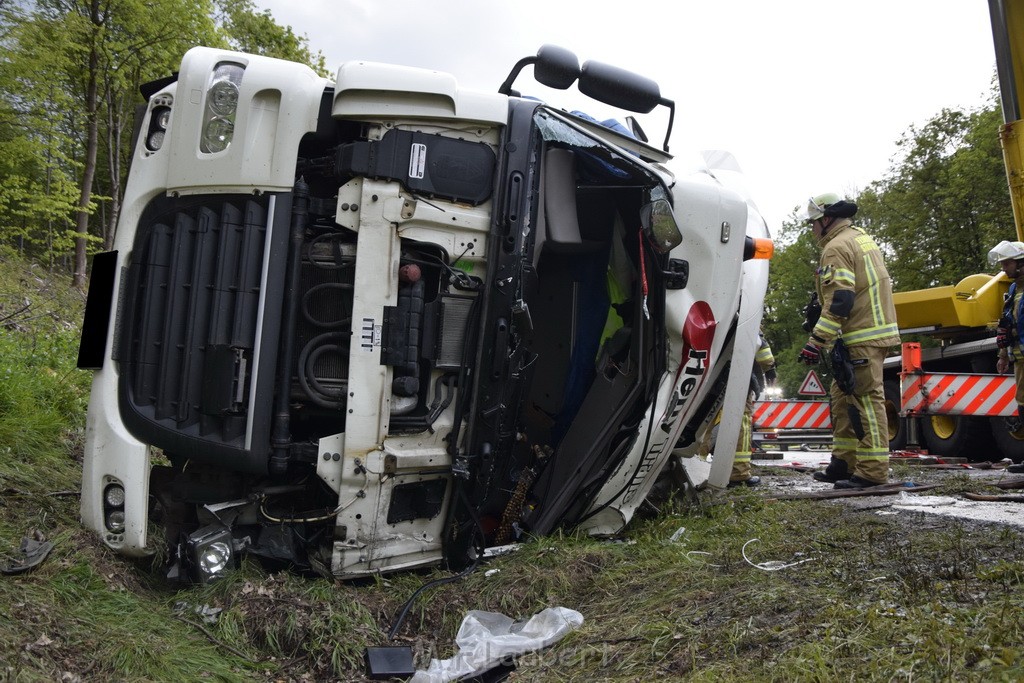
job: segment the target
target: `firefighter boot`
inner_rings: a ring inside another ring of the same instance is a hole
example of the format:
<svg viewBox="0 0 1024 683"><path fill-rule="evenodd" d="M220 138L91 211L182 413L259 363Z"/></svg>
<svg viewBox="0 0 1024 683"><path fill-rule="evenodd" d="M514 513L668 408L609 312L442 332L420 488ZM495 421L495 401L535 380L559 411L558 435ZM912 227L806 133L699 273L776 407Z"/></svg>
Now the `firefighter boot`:
<svg viewBox="0 0 1024 683"><path fill-rule="evenodd" d="M813 472L812 477L817 481L834 484L839 481L845 480L851 475L846 461L838 458L833 457L824 471L817 471Z"/></svg>
<svg viewBox="0 0 1024 683"><path fill-rule="evenodd" d="M1024 415L1024 406L1018 405L1018 410L1016 415L1005 418L1006 427L1011 436L1016 439L1024 440L1024 419L1020 416Z"/></svg>
<svg viewBox="0 0 1024 683"><path fill-rule="evenodd" d="M875 482L868 480L856 475L853 475L846 479L835 482L834 488L837 489L857 490L882 485L883 485L887 482Z"/></svg>

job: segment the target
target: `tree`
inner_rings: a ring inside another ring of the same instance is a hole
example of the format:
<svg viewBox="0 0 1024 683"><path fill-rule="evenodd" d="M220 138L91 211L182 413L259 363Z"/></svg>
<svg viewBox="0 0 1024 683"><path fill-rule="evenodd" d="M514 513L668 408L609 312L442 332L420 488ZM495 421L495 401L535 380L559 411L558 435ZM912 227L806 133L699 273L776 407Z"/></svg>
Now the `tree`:
<svg viewBox="0 0 1024 683"><path fill-rule="evenodd" d="M276 23L268 9L258 13L251 0L217 0L218 9L217 17L228 47L235 50L302 63L308 65L321 76L330 77L323 55L320 51L313 53L309 47L307 36L297 36L290 26L282 26Z"/></svg>
<svg viewBox="0 0 1024 683"><path fill-rule="evenodd" d="M5 242L46 258L73 253L74 284L83 287L90 244L109 248L118 216L128 160L132 152L127 137L137 105L143 104L138 86L176 71L183 53L196 44L233 48L307 63L324 74L324 56L310 51L305 37L296 36L290 27L277 26L269 12L257 12L249 0L41 0L11 4L0 2L0 226Z"/></svg>
<svg viewBox="0 0 1024 683"><path fill-rule="evenodd" d="M999 114L994 102L989 107L973 112L944 110L921 128L911 127L897 145L900 152L886 176L872 183L858 198L858 223L876 238L884 248L896 289L904 290L954 284L967 275L991 270L985 259L988 250L1001 239L1012 239L1014 234L1012 213L998 138Z"/></svg>
<svg viewBox="0 0 1024 683"><path fill-rule="evenodd" d="M64 89L56 85L63 70L63 61L54 59L48 48L58 39L43 27L29 22L27 15L19 6L0 6L0 114L0 231L7 245L34 259L41 259L52 266L57 255L67 253L74 245L69 233L70 219L78 200L76 186L79 167L74 158L74 147L69 143L58 112L73 110L75 104Z"/></svg>
<svg viewBox="0 0 1024 683"><path fill-rule="evenodd" d="M167 67L166 58L204 35L211 35L213 26L208 19L211 7L203 0L39 0L34 19L41 27L53 27L64 39L50 45L55 58L63 61L62 83L75 97L80 107L80 124L84 129L84 140L80 140L82 168L79 185L79 199L75 214L75 238L73 284L78 287L85 286L87 242L90 238L90 220L94 207L92 200L102 125L118 139L125 119L117 105L126 93L137 89L144 71L154 66ZM120 179L115 176L109 187L119 196Z"/></svg>
<svg viewBox="0 0 1024 683"><path fill-rule="evenodd" d="M1001 239L1014 239L1014 224L998 137L999 111L994 101L978 111L943 110L920 128L911 126L897 144L897 153L888 172L853 199L860 207L854 222L871 234L883 249L895 291L954 284L967 275L993 270L986 262L987 250ZM800 328L818 260L818 249L810 232L792 215L776 238L777 249L770 268L769 288L765 302L765 334L772 345L779 369L779 380L787 395L794 395L807 370L795 360L808 335Z"/></svg>
<svg viewBox="0 0 1024 683"><path fill-rule="evenodd" d="M795 396L806 374L806 368L794 361L807 339L807 333L801 328L804 318L803 309L807 304L814 289L814 273L817 266L819 254L813 235L794 215L786 221L776 239L776 244L784 245L776 251L770 266L770 285L765 297L765 308L762 326L764 335L772 347L776 361L779 385L788 396Z"/></svg>

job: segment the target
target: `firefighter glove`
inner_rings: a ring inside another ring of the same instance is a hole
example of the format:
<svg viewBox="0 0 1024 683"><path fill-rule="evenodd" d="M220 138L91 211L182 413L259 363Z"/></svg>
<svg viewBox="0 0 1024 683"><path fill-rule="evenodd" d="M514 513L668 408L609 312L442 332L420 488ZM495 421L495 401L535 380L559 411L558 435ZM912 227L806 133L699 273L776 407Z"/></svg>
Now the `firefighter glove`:
<svg viewBox="0 0 1024 683"><path fill-rule="evenodd" d="M822 312L822 308L818 298L817 292L812 292L808 304L802 310L804 317L802 325L803 330L809 333L815 326Z"/></svg>
<svg viewBox="0 0 1024 683"><path fill-rule="evenodd" d="M770 368L764 372L765 381L768 386L772 386L775 384L777 377L777 373L774 367Z"/></svg>
<svg viewBox="0 0 1024 683"><path fill-rule="evenodd" d="M800 352L797 360L808 365L817 365L820 361L820 348L809 341Z"/></svg>
<svg viewBox="0 0 1024 683"><path fill-rule="evenodd" d="M1011 317L1005 314L998 321L996 340L997 347L1001 349L1008 348L1013 346L1013 338L1012 331L1014 323Z"/></svg>

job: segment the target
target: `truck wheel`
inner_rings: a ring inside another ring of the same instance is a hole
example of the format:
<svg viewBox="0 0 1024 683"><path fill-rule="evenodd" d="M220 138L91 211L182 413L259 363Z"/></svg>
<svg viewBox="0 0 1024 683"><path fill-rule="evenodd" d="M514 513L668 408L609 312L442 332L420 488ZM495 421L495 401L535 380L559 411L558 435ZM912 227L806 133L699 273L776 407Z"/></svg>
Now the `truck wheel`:
<svg viewBox="0 0 1024 683"><path fill-rule="evenodd" d="M1024 441L1013 436L1009 433L1004 417L995 417L987 419L994 444L994 451L985 456L977 459L982 460L997 460L1001 458L1009 458L1015 462L1024 461ZM970 357L970 371L974 373L985 373L992 374L996 372L996 357L990 353L979 354Z"/></svg>
<svg viewBox="0 0 1024 683"><path fill-rule="evenodd" d="M990 459L995 446L990 441L990 433L986 418L945 415L924 416L920 421L924 442L931 454L948 457L963 457L970 461L984 461Z"/></svg>
<svg viewBox="0 0 1024 683"><path fill-rule="evenodd" d="M1001 455L990 459L996 460L1000 457L1010 458L1015 463L1024 461L1024 440L1018 439L1009 432L1006 422L1006 418L1000 417L989 418L992 435L997 448Z"/></svg>
<svg viewBox="0 0 1024 683"><path fill-rule="evenodd" d="M995 417L989 419L989 425L998 453L994 454L989 460L997 460L1004 457L1009 458L1015 462L1024 462L1024 441L1012 436L1007 427L1006 418ZM990 354L980 355L971 358L971 372L996 373L995 357Z"/></svg>
<svg viewBox="0 0 1024 683"><path fill-rule="evenodd" d="M886 379L883 384L885 404L889 437L889 447L891 452L906 449L908 431L905 419L900 417L901 399L901 393L899 379Z"/></svg>

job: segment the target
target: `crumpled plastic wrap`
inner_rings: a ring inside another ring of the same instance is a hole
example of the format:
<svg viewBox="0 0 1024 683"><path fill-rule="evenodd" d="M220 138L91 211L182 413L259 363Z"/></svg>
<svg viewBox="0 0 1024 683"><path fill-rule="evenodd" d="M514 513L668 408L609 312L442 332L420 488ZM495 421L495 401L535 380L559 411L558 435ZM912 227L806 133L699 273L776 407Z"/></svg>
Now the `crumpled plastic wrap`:
<svg viewBox="0 0 1024 683"><path fill-rule="evenodd" d="M475 610L468 612L459 629L455 641L459 649L455 656L446 660L433 659L427 669L418 671L410 683L446 683L471 675L478 675L496 666L504 659L545 648L558 641L571 631L581 626L584 620L578 611L561 607L551 607L543 610L524 622L517 622L504 614Z"/></svg>

